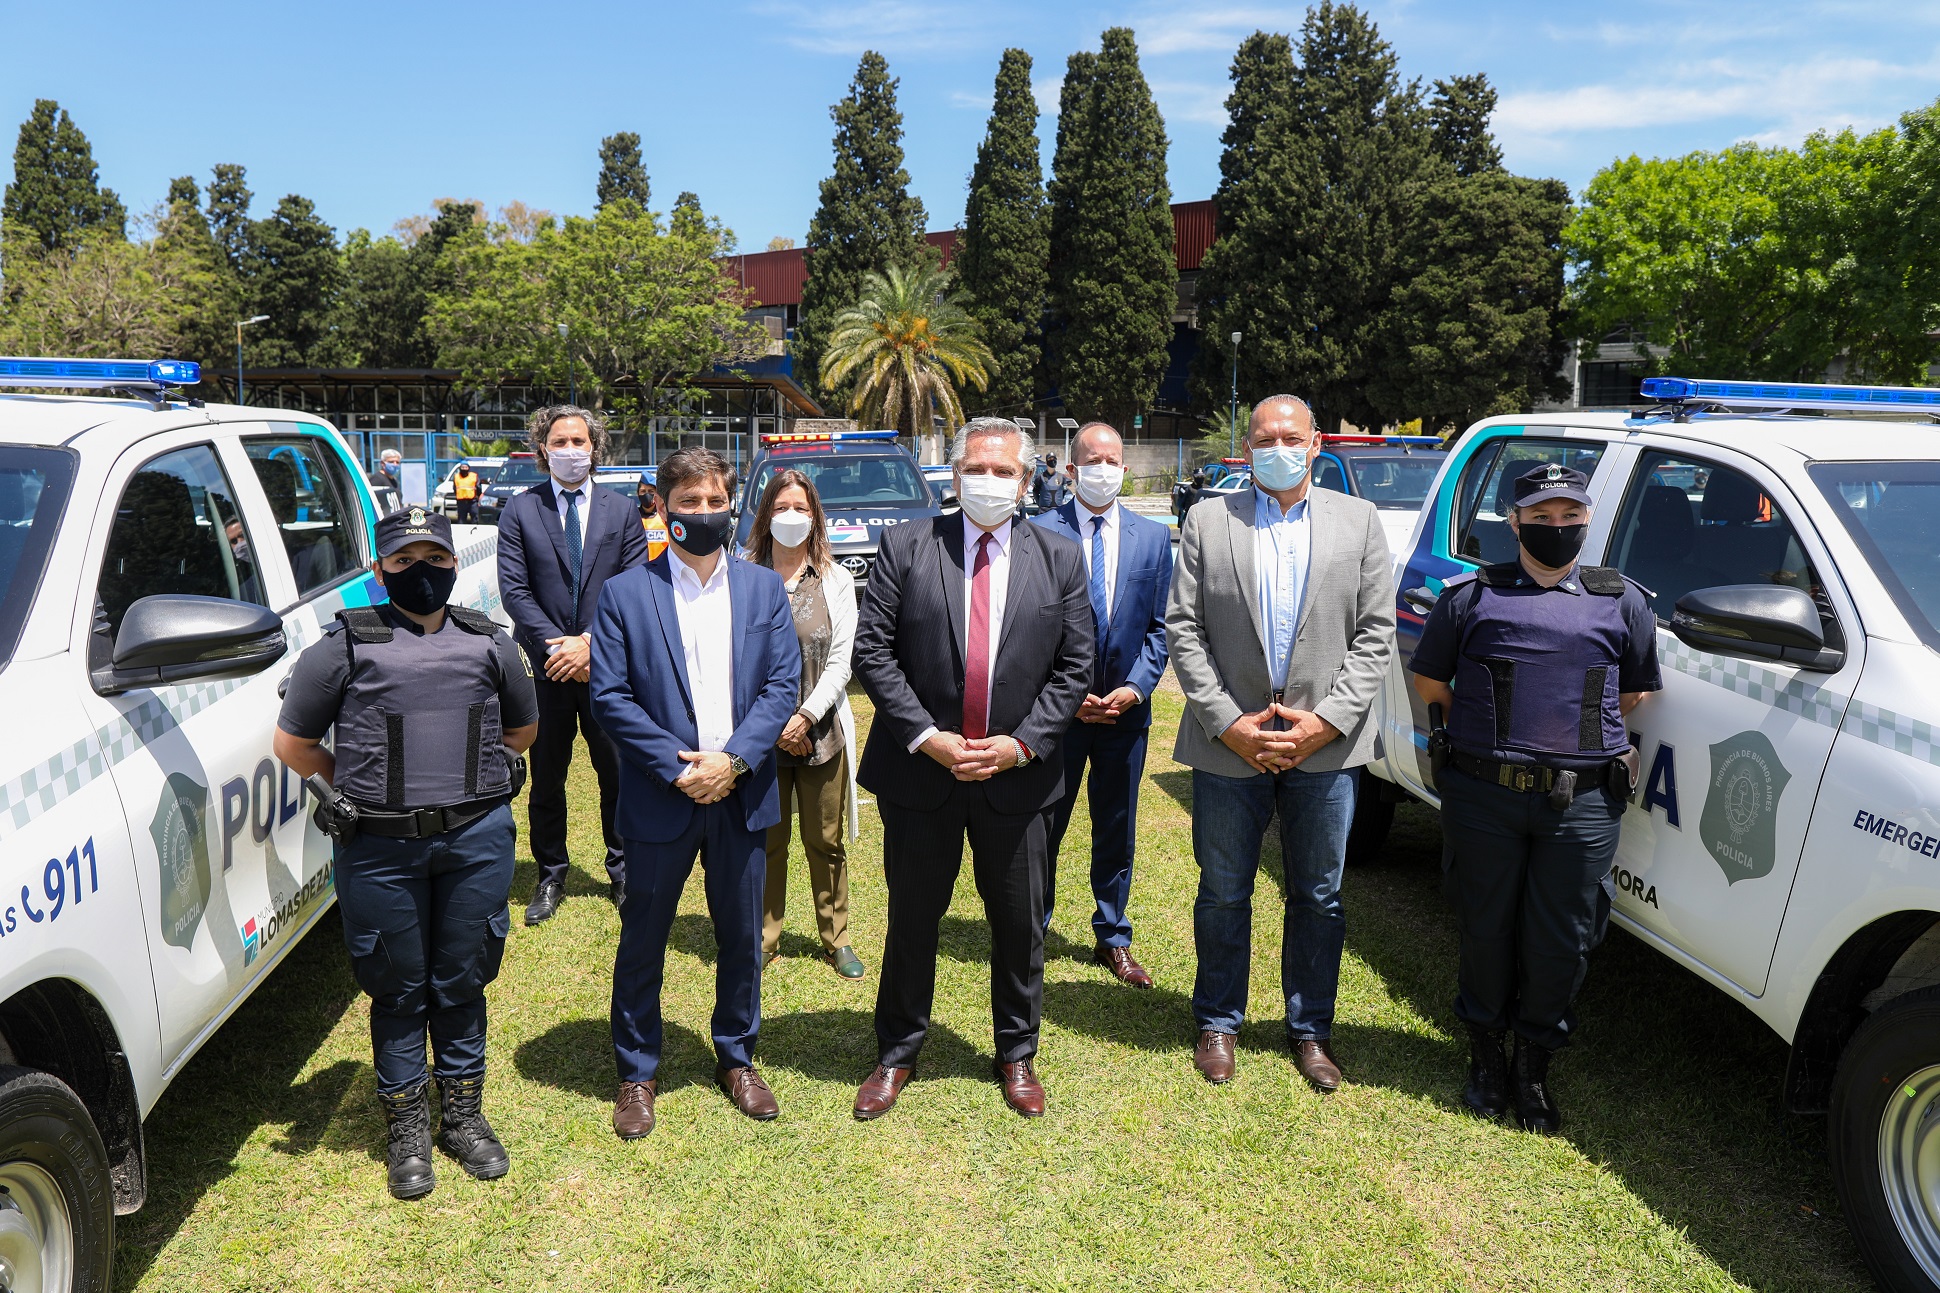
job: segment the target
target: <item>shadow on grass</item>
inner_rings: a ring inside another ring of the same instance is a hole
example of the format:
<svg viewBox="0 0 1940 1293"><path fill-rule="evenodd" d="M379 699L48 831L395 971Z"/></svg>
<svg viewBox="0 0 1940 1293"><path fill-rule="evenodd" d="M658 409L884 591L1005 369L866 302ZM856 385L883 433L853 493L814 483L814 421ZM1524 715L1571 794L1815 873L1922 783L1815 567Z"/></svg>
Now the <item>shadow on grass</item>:
<svg viewBox="0 0 1940 1293"><path fill-rule="evenodd" d="M870 1073L879 1056L872 1011L854 1008L789 1013L764 1018L758 1049L759 1064L815 1079L847 1084L860 1084ZM992 1053L982 1052L950 1027L932 1022L916 1065L915 1081L954 1077L989 1076Z"/></svg>
<svg viewBox="0 0 1940 1293"><path fill-rule="evenodd" d="M609 1020L603 1017L569 1019L520 1044L512 1054L516 1070L527 1080L597 1100L612 1101L618 1095L618 1079ZM711 1083L716 1060L711 1039L672 1021L663 1020L663 1037L658 1090L662 1095L687 1085Z"/></svg>
<svg viewBox="0 0 1940 1293"><path fill-rule="evenodd" d="M1188 769L1151 774L1147 779L1176 802L1183 809L1190 815L1193 803L1192 786L1192 772Z"/></svg>

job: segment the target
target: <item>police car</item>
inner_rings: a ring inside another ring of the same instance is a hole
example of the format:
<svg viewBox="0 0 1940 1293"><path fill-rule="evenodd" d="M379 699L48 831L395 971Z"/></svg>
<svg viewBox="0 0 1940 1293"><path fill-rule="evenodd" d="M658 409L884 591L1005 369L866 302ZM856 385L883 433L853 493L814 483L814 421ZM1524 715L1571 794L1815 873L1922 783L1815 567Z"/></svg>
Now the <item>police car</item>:
<svg viewBox="0 0 1940 1293"><path fill-rule="evenodd" d="M910 453L899 445L896 431L764 434L737 503L736 545L746 548L762 494L775 472L785 468L799 469L815 484L826 516L827 535L834 558L862 584L868 576L886 527L941 515L939 498Z"/></svg>
<svg viewBox="0 0 1940 1293"><path fill-rule="evenodd" d="M1656 379L1643 387L1662 406L1642 415L1549 413L1487 420L1474 426L1447 457L1398 563L1398 652L1380 703L1381 754L1370 768L1356 830L1364 848L1378 841L1400 793L1436 804L1427 755L1428 720L1405 672L1426 615L1447 580L1482 564L1514 560L1517 546L1507 522L1513 479L1542 462L1585 472L1596 504L1582 561L1615 567L1652 591L1664 685L1628 718L1644 771L1624 819L1612 883L1616 922L1752 1010L1792 1046L1786 1089L1794 1111L1829 1114L1829 1153L1845 1213L1875 1277L1892 1290L1940 1290L1940 658L1940 426L1850 417L1852 413L1940 415L1940 390Z"/></svg>
<svg viewBox="0 0 1940 1293"><path fill-rule="evenodd" d="M490 482L481 489L476 517L481 524L496 525L510 499L547 479L547 473L538 463L536 455L528 451L510 454L499 467Z"/></svg>
<svg viewBox="0 0 1940 1293"><path fill-rule="evenodd" d="M1313 486L1364 498L1375 506L1392 553L1404 552L1412 538L1416 519L1442 464L1439 436L1356 434L1324 434L1321 447L1310 467ZM1243 460L1221 460L1227 474L1201 492L1199 500L1240 492L1252 487L1251 469Z"/></svg>
<svg viewBox="0 0 1940 1293"><path fill-rule="evenodd" d="M203 405L170 392L198 380L194 363L0 358L0 388L120 391L136 398L0 394L0 708L11 716L0 768L0 1290L109 1289L115 1216L139 1209L147 1192L141 1121L185 1063L333 902L330 841L314 826L305 784L270 755L281 680L338 611L381 595L368 570L376 504L354 456L331 426L301 413ZM495 531L465 529L458 600L496 612Z"/></svg>

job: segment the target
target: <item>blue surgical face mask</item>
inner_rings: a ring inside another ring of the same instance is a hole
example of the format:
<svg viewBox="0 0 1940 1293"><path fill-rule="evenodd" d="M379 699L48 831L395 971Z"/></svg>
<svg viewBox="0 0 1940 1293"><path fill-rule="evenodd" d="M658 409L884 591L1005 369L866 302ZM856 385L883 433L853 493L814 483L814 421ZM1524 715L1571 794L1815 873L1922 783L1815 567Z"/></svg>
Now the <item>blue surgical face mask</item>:
<svg viewBox="0 0 1940 1293"><path fill-rule="evenodd" d="M1255 482L1266 491L1279 492L1295 488L1307 477L1309 452L1306 447L1294 448L1276 445L1253 450L1252 463Z"/></svg>

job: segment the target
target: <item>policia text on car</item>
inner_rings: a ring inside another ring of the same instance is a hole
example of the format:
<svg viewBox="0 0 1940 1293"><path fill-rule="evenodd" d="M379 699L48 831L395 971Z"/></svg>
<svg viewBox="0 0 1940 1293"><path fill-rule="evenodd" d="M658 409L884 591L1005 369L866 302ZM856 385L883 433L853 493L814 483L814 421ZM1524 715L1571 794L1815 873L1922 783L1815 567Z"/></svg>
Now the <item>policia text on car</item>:
<svg viewBox="0 0 1940 1293"><path fill-rule="evenodd" d="M374 1066L387 1123L389 1189L396 1198L418 1197L433 1189L425 1038L429 1032L441 1102L440 1143L470 1175L485 1179L504 1175L510 1159L481 1112L486 1038L485 986L497 976L508 926L507 900L514 867L515 831L508 803L523 776L521 755L537 734L537 715L531 671L521 650L484 614L447 604L457 574L447 518L414 506L377 522L375 571L390 599L384 606L343 610L324 638L305 651L292 672L275 739L275 754L298 773L331 782L317 820L335 839L334 870L346 941L358 983L370 994ZM335 756L319 742L335 726Z"/></svg>
<svg viewBox="0 0 1940 1293"><path fill-rule="evenodd" d="M1573 999L1610 916L1611 874L1622 815L1638 766L1622 719L1646 694L1660 688L1654 614L1641 588L1613 569L1577 565L1592 508L1585 475L1560 464L1539 464L1516 479L1510 524L1519 541L1518 559L1450 579L1431 611L1410 664L1416 690L1434 714L1450 712L1446 729L1435 717L1430 747L1442 802L1447 874L1461 932L1457 1011L1470 1032L1472 1056L1464 1103L1484 1117L1499 1117L1512 1103L1522 1127L1550 1133L1561 1126L1546 1080L1548 1057L1569 1040ZM1503 1054L1503 1031L1514 1030L1513 1087Z"/></svg>

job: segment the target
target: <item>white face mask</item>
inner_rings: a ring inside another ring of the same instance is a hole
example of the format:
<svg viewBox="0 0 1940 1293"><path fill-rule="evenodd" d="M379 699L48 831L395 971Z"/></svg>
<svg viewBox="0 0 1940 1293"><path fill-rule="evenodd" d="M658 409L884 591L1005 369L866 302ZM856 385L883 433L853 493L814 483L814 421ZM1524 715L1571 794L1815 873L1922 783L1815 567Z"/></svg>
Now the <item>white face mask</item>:
<svg viewBox="0 0 1940 1293"><path fill-rule="evenodd" d="M560 448L548 450L547 461L549 471L556 480L569 487L575 487L585 480L591 470L591 451L583 448Z"/></svg>
<svg viewBox="0 0 1940 1293"><path fill-rule="evenodd" d="M1252 451L1252 461L1255 483L1269 491L1283 491L1295 488L1305 479L1308 469L1308 449L1303 446L1298 448L1273 445Z"/></svg>
<svg viewBox="0 0 1940 1293"><path fill-rule="evenodd" d="M777 545L791 550L800 547L809 537L813 527L812 517L805 512L775 512L771 517L769 530L771 538Z"/></svg>
<svg viewBox="0 0 1940 1293"><path fill-rule="evenodd" d="M964 514L979 528L994 529L1014 514L1020 495L1020 480L988 474L965 475L959 472L959 502Z"/></svg>
<svg viewBox="0 0 1940 1293"><path fill-rule="evenodd" d="M1103 510L1117 498L1121 490L1125 474L1123 466L1102 463L1081 465L1076 468L1077 476L1076 491L1081 501L1091 508Z"/></svg>

